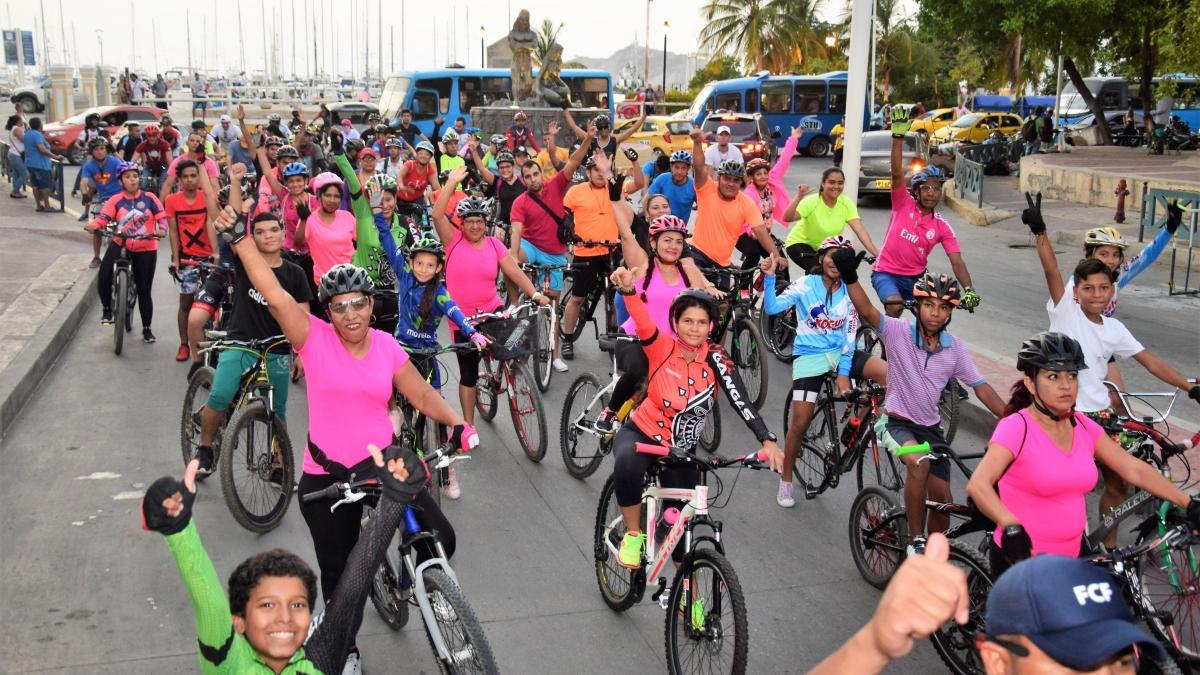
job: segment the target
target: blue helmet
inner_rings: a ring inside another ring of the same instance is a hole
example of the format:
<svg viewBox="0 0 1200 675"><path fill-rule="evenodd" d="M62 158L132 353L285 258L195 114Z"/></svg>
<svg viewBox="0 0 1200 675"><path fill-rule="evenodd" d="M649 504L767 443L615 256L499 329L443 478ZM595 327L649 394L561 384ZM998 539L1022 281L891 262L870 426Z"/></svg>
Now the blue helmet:
<svg viewBox="0 0 1200 675"><path fill-rule="evenodd" d="M914 186L931 179L945 181L946 177L945 173L937 166L929 166L924 169L916 173L912 178L911 182Z"/></svg>
<svg viewBox="0 0 1200 675"><path fill-rule="evenodd" d="M282 174L285 179L294 176L301 176L307 178L309 175L309 171L307 166L301 162L293 162L286 165L283 170Z"/></svg>
<svg viewBox="0 0 1200 675"><path fill-rule="evenodd" d="M685 150L678 150L671 154L670 159L670 163L682 162L690 166L694 162L690 152Z"/></svg>
<svg viewBox="0 0 1200 675"><path fill-rule="evenodd" d="M428 152L432 155L436 154L433 146L430 142L426 141L421 141L416 144L415 148L417 151L424 150Z"/></svg>

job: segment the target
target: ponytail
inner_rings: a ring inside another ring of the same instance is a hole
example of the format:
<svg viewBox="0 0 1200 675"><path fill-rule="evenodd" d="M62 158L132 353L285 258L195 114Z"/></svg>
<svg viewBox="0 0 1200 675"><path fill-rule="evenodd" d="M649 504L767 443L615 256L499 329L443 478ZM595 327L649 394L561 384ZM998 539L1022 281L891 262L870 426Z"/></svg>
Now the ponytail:
<svg viewBox="0 0 1200 675"><path fill-rule="evenodd" d="M1008 402L1005 407L1001 417L1006 417L1033 405L1033 395L1025 385L1023 378L1012 385L1010 392L1010 397Z"/></svg>

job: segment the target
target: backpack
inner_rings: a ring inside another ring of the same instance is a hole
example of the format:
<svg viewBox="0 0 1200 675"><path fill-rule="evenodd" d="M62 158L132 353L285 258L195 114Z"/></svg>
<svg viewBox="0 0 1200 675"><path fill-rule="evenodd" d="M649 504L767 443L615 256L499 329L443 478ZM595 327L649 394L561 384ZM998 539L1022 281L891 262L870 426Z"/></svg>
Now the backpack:
<svg viewBox="0 0 1200 675"><path fill-rule="evenodd" d="M1022 139L1029 142L1036 140L1038 136L1036 126L1036 117L1032 115L1026 119L1022 126L1020 131Z"/></svg>

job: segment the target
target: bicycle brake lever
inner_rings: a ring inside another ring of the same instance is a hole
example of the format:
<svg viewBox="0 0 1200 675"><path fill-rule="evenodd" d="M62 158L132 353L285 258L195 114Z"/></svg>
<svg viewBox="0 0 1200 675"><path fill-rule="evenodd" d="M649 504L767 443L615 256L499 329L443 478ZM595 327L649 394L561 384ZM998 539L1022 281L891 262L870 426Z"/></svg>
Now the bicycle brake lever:
<svg viewBox="0 0 1200 675"><path fill-rule="evenodd" d="M344 504L351 504L360 501L366 496L366 492L356 491L351 491L345 495L342 499L336 502L331 506L330 511L333 512L339 507Z"/></svg>

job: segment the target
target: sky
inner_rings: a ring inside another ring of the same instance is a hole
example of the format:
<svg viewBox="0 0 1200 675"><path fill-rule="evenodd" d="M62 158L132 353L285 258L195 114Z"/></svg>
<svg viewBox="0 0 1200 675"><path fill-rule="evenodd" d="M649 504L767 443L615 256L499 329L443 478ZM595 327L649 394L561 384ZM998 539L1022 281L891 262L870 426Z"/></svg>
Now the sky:
<svg viewBox="0 0 1200 675"><path fill-rule="evenodd" d="M650 45L661 49L664 21L669 21L668 51L692 54L703 23L699 12L704 0L516 0L230 0L207 0L196 4L177 0L112 0L99 4L92 0L5 1L0 13L2 27L35 30L39 56L45 55L39 22L44 14L51 61L90 65L100 61L102 40L104 63L121 68L128 66L141 73L187 68L189 52L186 7L190 6L190 51L192 67L229 72L240 71L243 52L246 71L263 70L266 26L280 22L282 71L286 75L293 73L293 35L295 39L295 70L302 78L311 72L313 17L319 34L317 50L325 72L364 74L364 39L368 42L367 66L372 76L379 70L379 27L382 23L382 71L443 66L453 60L472 68L480 65L480 26L488 45L507 34L519 9L528 9L535 29L545 17L564 24L559 39L568 60L580 56L604 57L635 40L644 43L647 6L650 14ZM351 6L356 16L366 11L366 19L350 21ZM384 7L382 22L376 21L381 1Z"/></svg>

